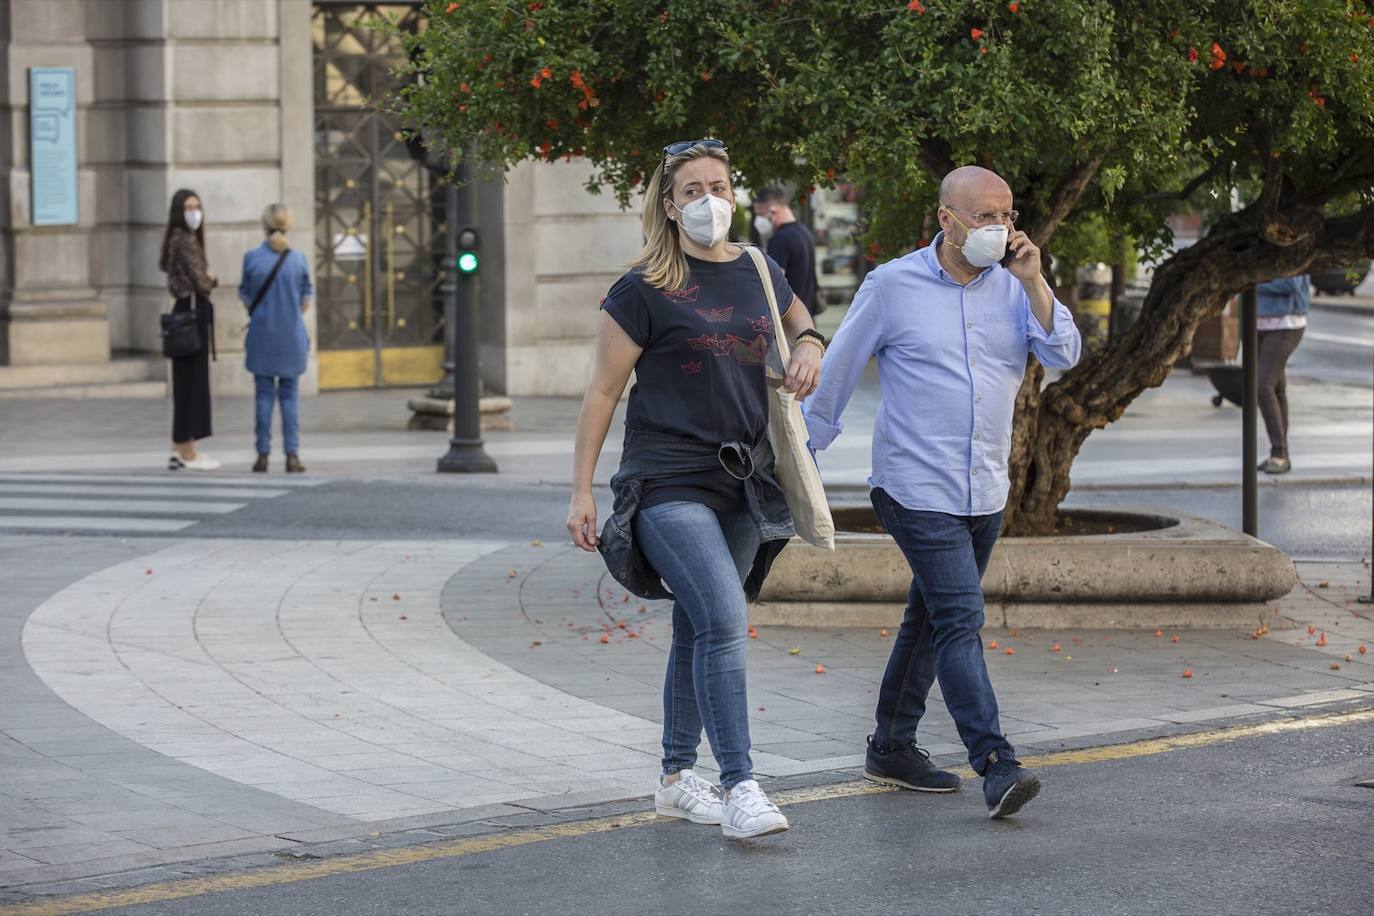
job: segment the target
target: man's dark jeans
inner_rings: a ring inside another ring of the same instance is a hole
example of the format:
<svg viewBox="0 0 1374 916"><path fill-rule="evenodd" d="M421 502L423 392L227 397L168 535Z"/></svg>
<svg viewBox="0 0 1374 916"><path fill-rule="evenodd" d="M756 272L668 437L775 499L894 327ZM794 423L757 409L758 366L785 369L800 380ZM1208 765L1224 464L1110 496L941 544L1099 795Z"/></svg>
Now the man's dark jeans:
<svg viewBox="0 0 1374 916"><path fill-rule="evenodd" d="M878 518L900 548L914 573L907 606L882 683L877 708L875 742L898 744L914 741L931 685L938 674L945 703L967 748L972 768L981 775L992 752L1007 761L1016 757L1000 728L997 703L987 671L980 634L984 619L984 599L980 581L1000 531L1002 515L964 516L906 509L879 487L870 493Z"/></svg>

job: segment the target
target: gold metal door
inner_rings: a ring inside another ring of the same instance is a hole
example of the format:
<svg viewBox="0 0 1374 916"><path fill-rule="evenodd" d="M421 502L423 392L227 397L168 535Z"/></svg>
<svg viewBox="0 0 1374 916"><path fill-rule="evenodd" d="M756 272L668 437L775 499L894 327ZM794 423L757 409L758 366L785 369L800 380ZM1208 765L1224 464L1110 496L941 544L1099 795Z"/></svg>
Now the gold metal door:
<svg viewBox="0 0 1374 916"><path fill-rule="evenodd" d="M423 27L419 9L407 3L320 3L314 9L316 212L319 360L321 389L435 384L442 376L443 306L441 293L443 194L434 175L421 164L419 147L405 138L394 119L376 107L400 86L392 70L405 59L401 42L370 24L381 15L412 31Z"/></svg>

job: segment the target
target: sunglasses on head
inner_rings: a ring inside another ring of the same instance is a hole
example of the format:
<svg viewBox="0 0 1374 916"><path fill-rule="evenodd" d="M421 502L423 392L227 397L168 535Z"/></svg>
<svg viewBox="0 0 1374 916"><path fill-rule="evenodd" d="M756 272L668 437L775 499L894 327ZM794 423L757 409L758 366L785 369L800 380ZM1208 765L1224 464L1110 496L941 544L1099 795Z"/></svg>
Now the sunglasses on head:
<svg viewBox="0 0 1374 916"><path fill-rule="evenodd" d="M725 144L721 140L708 138L695 140L679 141L669 144L663 148L664 157L680 154L696 145L700 145L709 148L725 149Z"/></svg>

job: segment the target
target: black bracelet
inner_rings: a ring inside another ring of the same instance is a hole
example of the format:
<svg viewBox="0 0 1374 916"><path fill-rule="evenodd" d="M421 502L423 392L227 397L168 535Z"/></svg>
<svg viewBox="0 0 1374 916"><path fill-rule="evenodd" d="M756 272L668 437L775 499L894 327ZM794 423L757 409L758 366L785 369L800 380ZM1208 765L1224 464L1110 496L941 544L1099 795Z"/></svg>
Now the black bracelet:
<svg viewBox="0 0 1374 916"><path fill-rule="evenodd" d="M804 337L813 337L821 343L823 347L828 346L829 341L818 331L813 328L809 328L800 332L797 336L798 342Z"/></svg>

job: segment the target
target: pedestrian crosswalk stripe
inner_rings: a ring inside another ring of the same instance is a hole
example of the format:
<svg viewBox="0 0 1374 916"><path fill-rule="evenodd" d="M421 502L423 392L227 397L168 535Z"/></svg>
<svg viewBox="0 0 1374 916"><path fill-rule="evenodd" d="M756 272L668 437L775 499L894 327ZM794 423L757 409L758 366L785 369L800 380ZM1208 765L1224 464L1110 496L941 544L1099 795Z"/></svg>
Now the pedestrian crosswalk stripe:
<svg viewBox="0 0 1374 916"><path fill-rule="evenodd" d="M279 498L326 481L275 480L271 482L226 478L147 475L38 474L0 473L0 531L133 532L160 533L180 532L206 519L225 517L257 501Z"/></svg>
<svg viewBox="0 0 1374 916"><path fill-rule="evenodd" d="M154 486L90 484L86 483L38 483L24 484L0 481L0 494L39 494L62 495L115 496L189 496L199 499L225 498L236 499L269 499L288 494L291 490L262 487L190 487L179 485L158 485Z"/></svg>
<svg viewBox="0 0 1374 916"><path fill-rule="evenodd" d="M196 520L147 518L69 516L26 516L0 515L0 529L64 530L171 532L179 531L196 524Z"/></svg>
<svg viewBox="0 0 1374 916"><path fill-rule="evenodd" d="M152 484L192 488L208 486L224 486L244 488L311 487L322 485L328 481L318 478L291 476L276 476L269 480L261 477L252 478L205 476L199 472L180 471L130 475L65 473L0 473L0 483L115 483Z"/></svg>
<svg viewBox="0 0 1374 916"><path fill-rule="evenodd" d="M242 508L247 504L225 502L184 500L180 501L149 499L142 500L61 498L49 497L0 497L0 510L104 512L125 512L155 514L206 514L213 515L226 514Z"/></svg>

